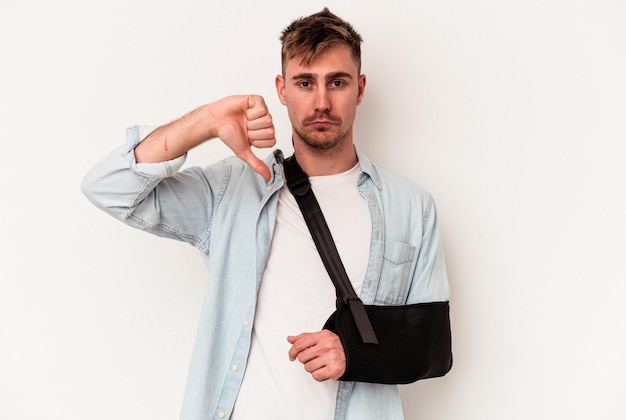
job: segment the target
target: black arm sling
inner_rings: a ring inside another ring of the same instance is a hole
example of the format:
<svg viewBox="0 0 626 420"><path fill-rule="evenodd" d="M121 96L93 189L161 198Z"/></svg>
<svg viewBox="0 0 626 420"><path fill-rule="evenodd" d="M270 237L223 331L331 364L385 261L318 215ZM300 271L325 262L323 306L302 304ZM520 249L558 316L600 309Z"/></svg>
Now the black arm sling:
<svg viewBox="0 0 626 420"><path fill-rule="evenodd" d="M308 177L301 168L293 156L284 160L284 168L288 188L294 196L303 215L324 265L335 287L337 296L337 308L326 322L323 328L334 332L339 336L346 356L346 370L340 380L390 384L405 384L428 378L443 376L451 369L452 361L449 305L447 301L392 306L374 305L364 305L353 289L337 250L330 231L311 187Z"/></svg>

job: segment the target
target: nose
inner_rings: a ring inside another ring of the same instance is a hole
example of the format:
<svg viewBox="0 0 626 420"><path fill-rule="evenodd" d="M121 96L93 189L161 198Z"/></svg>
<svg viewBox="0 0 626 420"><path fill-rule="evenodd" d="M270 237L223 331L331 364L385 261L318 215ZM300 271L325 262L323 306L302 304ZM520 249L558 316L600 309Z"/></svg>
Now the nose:
<svg viewBox="0 0 626 420"><path fill-rule="evenodd" d="M329 93L326 87L321 87L316 90L315 101L315 111L323 113L330 111L331 107Z"/></svg>

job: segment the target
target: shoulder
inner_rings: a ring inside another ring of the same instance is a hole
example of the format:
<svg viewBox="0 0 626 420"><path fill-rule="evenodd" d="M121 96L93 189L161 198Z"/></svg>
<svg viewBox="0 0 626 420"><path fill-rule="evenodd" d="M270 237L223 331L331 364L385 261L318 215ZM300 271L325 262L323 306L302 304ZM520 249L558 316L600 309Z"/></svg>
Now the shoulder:
<svg viewBox="0 0 626 420"><path fill-rule="evenodd" d="M419 184L405 176L380 165L373 163L364 154L359 153L359 160L362 170L372 181L380 192L381 196L391 199L396 203L405 201L412 202L418 202L425 206L432 202L432 197L429 191Z"/></svg>
<svg viewBox="0 0 626 420"><path fill-rule="evenodd" d="M425 189L424 187L405 176L389 169L376 164L373 165L381 181L381 185L385 188L390 190L404 193L416 196L430 196L430 192Z"/></svg>
<svg viewBox="0 0 626 420"><path fill-rule="evenodd" d="M376 185L381 191L385 190L398 193L401 192L414 196L430 196L429 192L420 185L405 176L373 162L363 153L357 149L357 154L361 169L365 174L369 176Z"/></svg>
<svg viewBox="0 0 626 420"><path fill-rule="evenodd" d="M419 212L425 220L434 210L434 200L432 194L421 185L406 177L383 167L375 166L379 172L381 181L381 195L387 198L388 203L392 203L392 207L405 208L412 212Z"/></svg>

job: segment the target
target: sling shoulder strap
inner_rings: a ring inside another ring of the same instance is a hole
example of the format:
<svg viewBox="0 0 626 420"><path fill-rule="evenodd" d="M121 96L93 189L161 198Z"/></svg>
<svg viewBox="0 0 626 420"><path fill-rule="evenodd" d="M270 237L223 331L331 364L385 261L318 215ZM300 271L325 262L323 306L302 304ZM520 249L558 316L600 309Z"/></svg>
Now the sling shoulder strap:
<svg viewBox="0 0 626 420"><path fill-rule="evenodd" d="M363 343L379 344L362 302L354 290L341 260L331 233L312 189L309 179L296 160L295 155L284 160L284 167L287 185L296 200L305 220L324 265L336 289L338 302L349 306L362 339Z"/></svg>

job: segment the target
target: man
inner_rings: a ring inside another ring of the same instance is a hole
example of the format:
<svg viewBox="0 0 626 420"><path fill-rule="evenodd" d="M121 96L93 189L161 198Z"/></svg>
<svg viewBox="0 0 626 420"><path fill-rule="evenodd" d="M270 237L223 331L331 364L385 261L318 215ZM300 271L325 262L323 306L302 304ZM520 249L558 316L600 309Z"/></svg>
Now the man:
<svg viewBox="0 0 626 420"><path fill-rule="evenodd" d="M336 334L320 328L334 309L335 292L295 201L285 184L281 153L275 153L261 162L250 149L275 146L273 121L262 97L251 95L230 96L198 108L179 119L152 131L139 126L128 130L128 145L112 153L92 169L83 182L84 193L99 207L132 226L163 236L185 241L199 248L208 266L209 280L182 410L182 419L399 419L403 417L397 386L339 381L347 366L342 344ZM365 303L394 305L448 300L449 291L434 205L430 195L410 182L376 166L356 150L353 141L353 122L365 91L366 77L361 73L360 48L361 38L351 25L326 10L292 22L282 33L282 74L276 77L276 88L281 103L286 106L292 126L294 153L301 167L308 174L354 288ZM224 142L237 155L204 168L180 169L189 150L214 137Z"/></svg>

